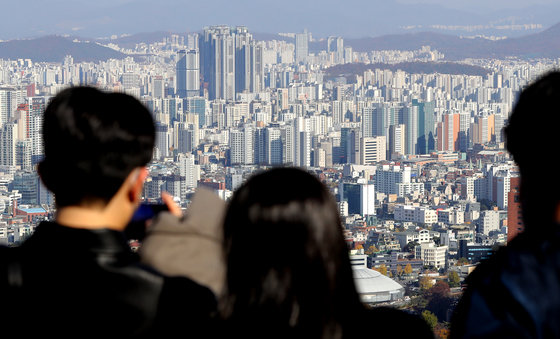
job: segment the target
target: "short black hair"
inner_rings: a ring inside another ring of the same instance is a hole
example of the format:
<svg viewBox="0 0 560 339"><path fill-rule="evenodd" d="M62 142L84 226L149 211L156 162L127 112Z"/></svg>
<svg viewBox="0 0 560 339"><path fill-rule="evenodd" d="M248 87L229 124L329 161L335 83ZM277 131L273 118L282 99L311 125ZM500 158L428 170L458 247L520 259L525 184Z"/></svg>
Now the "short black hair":
<svg viewBox="0 0 560 339"><path fill-rule="evenodd" d="M224 249L226 264L226 294L221 308L229 330L240 331L246 337L292 337L339 338L348 327L354 312L362 307L354 285L352 270L336 204L330 192L314 175L297 168L275 168L254 175L235 192L228 206L224 223ZM266 252L255 250L255 243L260 243Z"/></svg>
<svg viewBox="0 0 560 339"><path fill-rule="evenodd" d="M109 202L116 193L133 169L147 164L152 157L155 135L154 121L148 109L137 100L129 95L118 93L106 93L91 87L80 86L63 90L54 97L45 110L42 131L44 146L44 158L39 165L39 171L45 186L55 194L57 207L76 205L89 201Z"/></svg>
<svg viewBox="0 0 560 339"><path fill-rule="evenodd" d="M541 228L555 224L555 212L560 199L560 182L555 178L542 173L546 168L545 164L551 159L555 157L560 145L560 140L558 134L560 123L560 72L555 71L546 74L531 84L522 91L504 130L507 150L511 153L520 170L521 177L520 194L523 217L526 231L531 231L536 224Z"/></svg>

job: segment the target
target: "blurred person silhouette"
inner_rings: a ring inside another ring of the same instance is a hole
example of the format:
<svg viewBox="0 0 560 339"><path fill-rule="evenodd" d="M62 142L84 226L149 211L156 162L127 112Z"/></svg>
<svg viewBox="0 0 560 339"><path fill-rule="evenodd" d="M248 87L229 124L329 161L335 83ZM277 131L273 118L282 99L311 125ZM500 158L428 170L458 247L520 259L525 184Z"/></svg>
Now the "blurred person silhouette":
<svg viewBox="0 0 560 339"><path fill-rule="evenodd" d="M430 338L434 336L425 322L414 316L395 310L382 310L368 311L361 302L354 285L352 270L336 204L328 189L314 176L302 170L293 168L275 168L253 176L235 192L227 208L224 223L224 251L226 266L225 295L219 302L221 333L235 337L252 338L347 338L371 334L395 337L409 338L413 335L418 338Z"/></svg>
<svg viewBox="0 0 560 339"><path fill-rule="evenodd" d="M207 188L198 187L184 217L179 208L175 209L172 201L166 202L171 211L159 213L153 220L147 231L139 251L140 257L142 262L157 269L161 273L172 276L185 276L212 290L217 297L223 293L224 277L224 264L222 246L223 221L226 205L214 192Z"/></svg>
<svg viewBox="0 0 560 339"><path fill-rule="evenodd" d="M520 201L525 230L475 269L466 279L467 287L457 307L452 321L451 334L452 338L560 338L560 332L560 208L560 182L554 175L554 170L549 164L560 147L558 128L560 124L560 72L552 72L543 76L522 91L505 128L506 146L520 169Z"/></svg>
<svg viewBox="0 0 560 339"><path fill-rule="evenodd" d="M33 234L20 247L0 249L0 289L4 294L1 311L2 335L73 337L167 337L187 328L196 336L198 330L203 331L217 304L211 291L187 278L168 278L139 263L138 256L131 251L123 232L139 203L144 182L148 174L146 165L151 159L155 136L155 128L151 114L139 101L128 95L117 93L106 93L90 87L76 87L60 91L45 109L43 126L44 158L37 169L46 187L54 193L57 209L54 221L40 223Z"/></svg>

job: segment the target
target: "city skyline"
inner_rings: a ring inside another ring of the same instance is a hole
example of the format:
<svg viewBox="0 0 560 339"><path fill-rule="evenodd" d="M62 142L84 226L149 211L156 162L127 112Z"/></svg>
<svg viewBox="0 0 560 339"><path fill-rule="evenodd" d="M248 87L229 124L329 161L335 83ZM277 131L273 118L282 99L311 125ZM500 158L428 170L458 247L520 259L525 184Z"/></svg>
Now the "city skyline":
<svg viewBox="0 0 560 339"><path fill-rule="evenodd" d="M518 49L504 48L505 57L487 46L498 46L495 40L482 39L481 58L459 57L423 39L411 49L367 49L370 44L359 48L340 35L328 36L322 45L313 44L313 30L297 29L284 39L257 40L250 26L207 25L197 33L170 34L151 40L124 44L125 40L111 39L102 46L70 41L74 49L57 60L39 61L34 57L0 58L0 244L14 246L34 232L37 221L53 218L56 208L52 194L42 185L35 168L43 156L41 132L43 110L54 95L69 86L86 85L136 96L151 112L155 122L155 145L142 195L145 202L160 202L162 191L166 191L186 210L197 188L209 188L223 200L229 200L236 189L255 172L277 166L294 166L306 169L324 182L336 200L346 243L361 278L355 277L362 301L375 305L383 301L421 313L430 307L422 298L428 298L431 278L449 282L454 289L450 302L461 294L460 282L480 262L523 230L518 197L519 170L505 149L503 131L520 91L545 72L560 69L560 59L552 42L553 57L531 57L537 50L524 51L529 41L558 36L558 27L540 35L516 40ZM78 52L93 45L115 53L97 60L77 59ZM362 288L366 277L380 277L391 286L392 294ZM448 311L437 314L441 328L446 329ZM435 71L401 65L431 65ZM510 54L522 49L524 57Z"/></svg>

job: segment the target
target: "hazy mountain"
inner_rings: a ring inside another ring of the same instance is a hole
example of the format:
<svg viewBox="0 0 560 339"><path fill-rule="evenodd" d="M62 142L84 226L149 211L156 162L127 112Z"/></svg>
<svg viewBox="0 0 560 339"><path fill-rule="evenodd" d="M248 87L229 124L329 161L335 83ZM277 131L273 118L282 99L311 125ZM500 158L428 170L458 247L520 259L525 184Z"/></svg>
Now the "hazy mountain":
<svg viewBox="0 0 560 339"><path fill-rule="evenodd" d="M345 39L345 45L352 46L355 51L388 50L415 50L427 45L445 54L446 59L457 60L467 58L503 58L509 56L528 58L544 57L553 58L560 57L560 22L542 32L521 37L498 40L490 40L482 38L462 38L457 36L430 32L414 33L395 35L388 35L375 38L353 39Z"/></svg>
<svg viewBox="0 0 560 339"><path fill-rule="evenodd" d="M95 40L103 44L114 43L121 47L126 48L134 48L136 44L143 43L149 44L157 42L161 42L164 38L168 38L173 34L181 34L179 33L159 31L154 32L145 32L129 35L119 37L112 39L107 38L99 39Z"/></svg>
<svg viewBox="0 0 560 339"><path fill-rule="evenodd" d="M75 62L91 61L91 62L113 58L121 59L125 57L124 54L109 48L101 46L92 42L76 42L71 39L58 36L47 36L42 38L23 40L14 40L0 43L0 58L7 59L30 59L35 62L62 62L66 55L72 55Z"/></svg>
<svg viewBox="0 0 560 339"><path fill-rule="evenodd" d="M431 25L460 26L487 25L491 23L538 23L549 26L560 11L560 3L544 5L528 5L524 8L503 9L494 11L483 10L478 6L465 6L461 9L450 9L441 4L402 3L402 0L375 0L370 1L356 0L324 0L320 2L300 0L209 0L203 1L181 0L99 0L95 1L77 0L28 0L24 1L7 1L1 5L0 20L3 24L0 33L0 39L40 36L50 34L76 34L89 37L97 37L155 31L165 31L184 32L201 30L204 26L217 24L246 25L252 32L297 32L307 28L316 36L340 35L346 37L370 37L385 34L404 33L404 26L413 31L435 30ZM454 30L449 33L468 35L481 33L476 31ZM518 35L524 31L496 31L498 35Z"/></svg>

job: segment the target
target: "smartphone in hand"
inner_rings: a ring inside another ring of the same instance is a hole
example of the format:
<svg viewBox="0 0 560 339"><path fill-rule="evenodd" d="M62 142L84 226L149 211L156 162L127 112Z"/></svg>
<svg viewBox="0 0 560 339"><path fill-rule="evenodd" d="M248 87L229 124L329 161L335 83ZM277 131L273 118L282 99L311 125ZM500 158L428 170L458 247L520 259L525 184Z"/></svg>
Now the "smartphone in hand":
<svg viewBox="0 0 560 339"><path fill-rule="evenodd" d="M147 223L155 217L157 216L157 214L163 211L167 211L168 209L167 205L161 204L141 203L133 215L131 219L124 232L127 238L130 239L142 240L145 236L146 232Z"/></svg>

